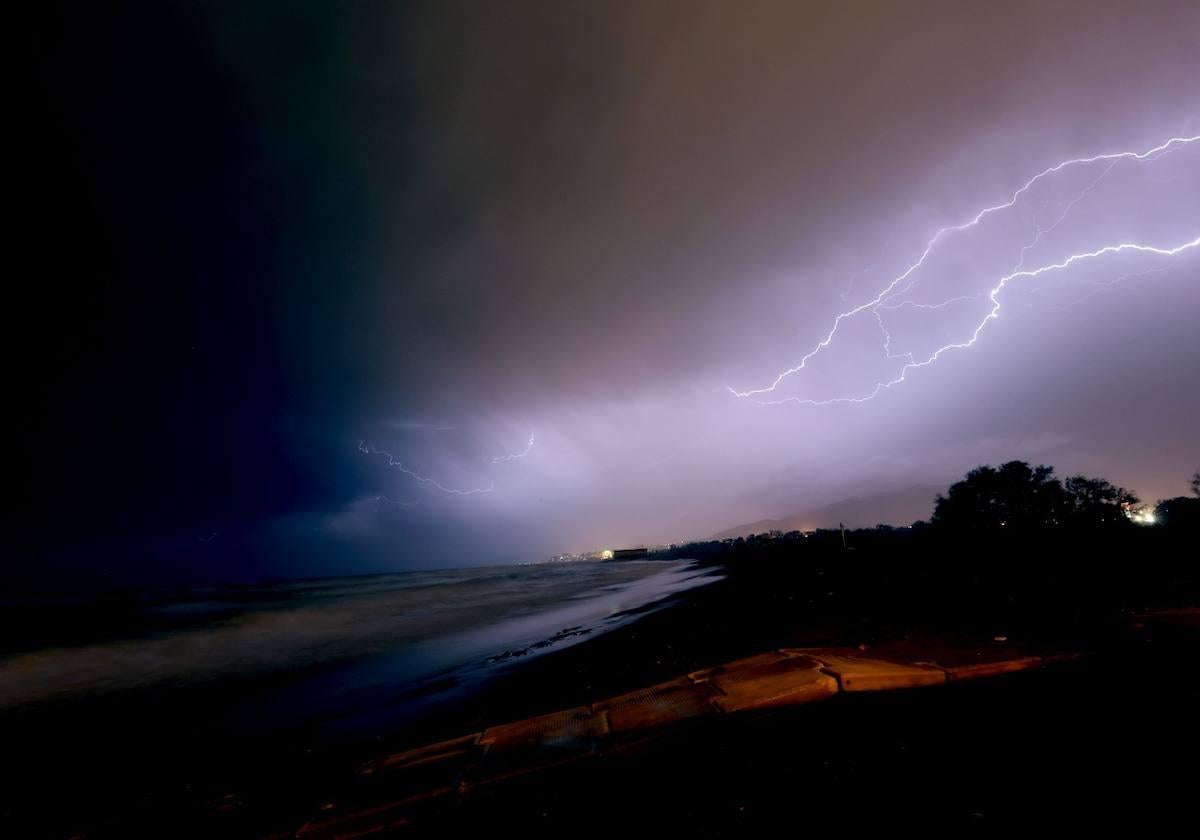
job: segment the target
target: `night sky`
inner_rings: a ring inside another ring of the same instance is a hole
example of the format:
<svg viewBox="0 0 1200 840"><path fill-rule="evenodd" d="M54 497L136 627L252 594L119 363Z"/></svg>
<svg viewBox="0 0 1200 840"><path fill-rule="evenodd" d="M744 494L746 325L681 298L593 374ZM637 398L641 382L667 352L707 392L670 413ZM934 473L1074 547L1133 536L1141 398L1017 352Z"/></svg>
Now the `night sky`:
<svg viewBox="0 0 1200 840"><path fill-rule="evenodd" d="M1176 142L1153 154L1064 167L970 229L946 234L895 297L842 322L834 342L774 390L753 396L816 347L842 313L872 300L919 258L935 233L1009 200L1028 179L1067 159L1149 150L1200 134L1200 6L1193 2L1037 3L177 3L47 5L14 33L22 71L14 106L16 220L6 293L7 433L15 500L6 506L8 580L187 581L329 574L535 560L552 553L706 536L738 523L815 508L851 495L948 482L979 463L1021 458L1104 476L1149 500L1182 494L1200 459L1200 247L1183 247L1200 235L1200 142ZM973 338L973 346L949 350L862 402L909 363ZM1032 276L1044 267L1120 244L1159 249L1108 252ZM1003 310L986 321L999 279L1028 270L997 294Z"/></svg>

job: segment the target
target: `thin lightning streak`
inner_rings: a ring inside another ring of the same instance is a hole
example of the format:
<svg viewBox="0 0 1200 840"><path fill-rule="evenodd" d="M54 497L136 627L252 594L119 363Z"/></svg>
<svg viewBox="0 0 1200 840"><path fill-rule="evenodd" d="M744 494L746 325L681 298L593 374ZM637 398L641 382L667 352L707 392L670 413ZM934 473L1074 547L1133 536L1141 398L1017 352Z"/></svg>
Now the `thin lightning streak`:
<svg viewBox="0 0 1200 840"><path fill-rule="evenodd" d="M520 459L526 457L531 451L534 445L534 432L531 432L529 440L525 448L520 452L494 457L491 463L500 463Z"/></svg>
<svg viewBox="0 0 1200 840"><path fill-rule="evenodd" d="M1062 224L1070 214L1072 209L1099 185L1116 165L1117 161L1111 161L1101 174L1097 177L1073 199L1065 207L1055 220L1046 228L1036 224L1034 237L1022 247L1014 271L1023 270L1029 251L1036 247L1044 236L1052 232ZM907 299L895 304L882 303L872 309L885 336L885 351L889 359L902 357L890 351L891 336L884 326L880 312L882 310L893 311L908 307L929 311L939 310L958 302L975 301L985 296L981 294L956 296L935 304L922 304ZM888 297L890 299L906 293L913 287L911 281L905 288ZM908 353L908 357L912 362L912 354ZM1161 155L1151 159L1157 160Z"/></svg>
<svg viewBox="0 0 1200 840"><path fill-rule="evenodd" d="M803 399L796 397L763 402L764 406L791 403L803 405L821 406L842 403L863 403L872 399L884 390L904 382L909 371L932 364L946 352L973 347L989 322L998 318L1001 304L997 296L1009 282L1021 278L1033 278L1052 271L1063 270L1078 262L1108 255L1131 251L1169 257L1173 257L1186 250L1200 246L1200 235L1194 239L1172 248L1165 248L1134 243L1125 243L1107 246L1094 251L1074 254L1061 261L1034 269L1016 271L1001 278L988 294L993 305L990 311L976 327L970 339L965 342L947 344L937 350L924 361L907 363L896 378L890 381L878 383L870 393L861 397L842 397L823 400Z"/></svg>
<svg viewBox="0 0 1200 840"><path fill-rule="evenodd" d="M488 487L474 488L465 490L446 487L435 480L421 475L405 467L402 462L390 453L376 448L360 440L358 448L360 452L370 455L378 454L386 457L388 466L400 471L421 483L451 495L468 496L492 492L494 488L494 482L489 482Z"/></svg>
<svg viewBox="0 0 1200 840"><path fill-rule="evenodd" d="M419 500L394 500L384 495L381 494L374 497L374 501L377 503L385 503L400 507L406 507L416 505Z"/></svg>
<svg viewBox="0 0 1200 840"><path fill-rule="evenodd" d="M882 316L877 308L873 312L879 327L884 337L884 348L885 354L888 359L901 358L908 358L911 362L913 359L912 353L898 354L893 354L890 347L892 338L884 323Z"/></svg>
<svg viewBox="0 0 1200 840"><path fill-rule="evenodd" d="M1121 284L1130 279L1138 279L1168 272L1174 268L1174 263L1170 262L1161 267L1139 271L1128 272L1117 277L1109 279L1088 279L1082 278L1072 281L1078 284L1106 288L1111 288ZM1031 293L1044 293L1050 290L1046 287L1039 287L1031 290ZM1080 301L1090 299L1092 295L1080 299Z"/></svg>
<svg viewBox="0 0 1200 840"><path fill-rule="evenodd" d="M1140 272L1130 272L1108 281L1097 280L1092 282L1092 285L1107 287L1113 287L1129 279L1137 279L1169 271L1174 265L1168 265L1160 268L1148 270Z"/></svg>
<svg viewBox="0 0 1200 840"><path fill-rule="evenodd" d="M1012 207L1039 181L1066 168L1106 161L1133 160L1142 161L1179 146L1200 140L1200 135L1186 137L1174 137L1144 152L1123 151L1066 160L1045 169L1028 180L1005 202L984 208L969 220L960 224L940 228L928 242L917 260L893 280L874 298L837 315L830 330L822 340L794 366L782 372L767 387L743 391L727 388L735 396L741 398L772 392L787 378L806 368L808 362L832 343L842 322L869 309L873 309L889 299L904 282L923 265L936 246L944 237L976 227L987 216Z"/></svg>
<svg viewBox="0 0 1200 840"><path fill-rule="evenodd" d="M980 294L978 295L964 295L951 298L936 304L923 304L908 300L893 305L881 304L875 310L885 310L892 311L901 309L905 307L909 307L926 310L938 310L957 302L977 300L984 296Z"/></svg>
<svg viewBox="0 0 1200 840"><path fill-rule="evenodd" d="M1118 161L1112 160L1093 181L1068 203L1052 224L1044 228L1036 222L1040 210L1034 209L1035 231L1034 237L1021 248L1018 261L1013 270L1017 271L1024 268L1028 252L1037 246L1044 236L1054 231L1070 214L1072 209L1100 184L1106 178ZM888 295L884 302L873 308L876 312L880 309L898 309L908 305L921 309L930 310L940 309L953 302L981 299L983 294L959 296L937 304L919 304L905 300L893 306L889 306L886 302L907 294L918 281L910 280L904 287ZM1160 155L1147 160L1157 160Z"/></svg>
<svg viewBox="0 0 1200 840"><path fill-rule="evenodd" d="M1097 178L1093 181L1071 201L1067 204L1063 211L1053 223L1047 228L1037 227L1035 237L1021 249L1019 260L1014 270L1023 270L1028 252L1039 244L1043 236L1052 232L1068 217L1072 209L1099 185L1107 176L1118 161L1112 161Z"/></svg>
<svg viewBox="0 0 1200 840"><path fill-rule="evenodd" d="M891 347L892 337L884 322L882 311L899 309L905 306L926 310L938 310L956 302L976 300L983 298L983 294L958 296L936 304L922 304L907 300L891 305L881 303L871 309L884 339L883 348L887 359L908 358L909 365L902 369L901 380L910 367L919 367L912 352L906 353L893 353ZM1096 179L1068 204L1055 221L1047 228L1037 227L1034 238L1021 249L1019 260L1013 271L1019 271L1023 269L1028 252L1041 240L1042 236L1052 231L1062 223L1070 213L1071 209L1102 181L1115 165L1117 161L1112 161ZM889 299L906 294L916 282L910 280L904 288L894 293ZM872 396L878 393L878 387Z"/></svg>
<svg viewBox="0 0 1200 840"><path fill-rule="evenodd" d="M1104 288L1111 288L1131 279L1138 279L1168 272L1173 268L1174 264L1169 264L1163 267L1139 272L1130 272L1110 280L1099 280L1087 281L1086 285ZM1053 310L1068 312L1091 299L1101 292L1099 288L1095 291L1081 296L1064 305L1050 306ZM1034 291L1044 291L1042 288Z"/></svg>
<svg viewBox="0 0 1200 840"><path fill-rule="evenodd" d="M1111 160L1101 173L1073 199L1067 204L1059 215L1049 226L1044 228L1036 222L1038 213L1035 209L1035 236L1021 248L1017 264L1013 270L1018 271L1024 268L1028 252L1038 245L1043 237L1057 229L1068 217L1075 206L1096 188L1109 174L1116 165L1119 160ZM980 294L971 296L960 296L938 304L911 304L916 308L932 310L939 309L952 302L967 300L977 300L984 296ZM904 288L888 296L889 300L907 293L916 282L911 280ZM1168 149L1145 159L1151 161L1157 160L1173 150ZM895 307L891 307L881 303L876 309L899 308L910 302L904 301Z"/></svg>
<svg viewBox="0 0 1200 840"><path fill-rule="evenodd" d="M870 265L855 273L850 279L849 287L838 295L845 303L849 303L848 294L852 292L857 279L862 276L875 270L875 265Z"/></svg>

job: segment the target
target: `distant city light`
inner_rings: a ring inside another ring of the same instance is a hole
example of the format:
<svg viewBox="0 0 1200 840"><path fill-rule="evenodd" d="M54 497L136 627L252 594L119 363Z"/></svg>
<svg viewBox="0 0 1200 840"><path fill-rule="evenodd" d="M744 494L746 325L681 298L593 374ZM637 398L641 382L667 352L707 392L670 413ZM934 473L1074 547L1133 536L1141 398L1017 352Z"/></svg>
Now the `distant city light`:
<svg viewBox="0 0 1200 840"><path fill-rule="evenodd" d="M1143 508L1132 512L1128 514L1130 519L1137 524L1148 525L1156 524L1156 519L1153 509Z"/></svg>

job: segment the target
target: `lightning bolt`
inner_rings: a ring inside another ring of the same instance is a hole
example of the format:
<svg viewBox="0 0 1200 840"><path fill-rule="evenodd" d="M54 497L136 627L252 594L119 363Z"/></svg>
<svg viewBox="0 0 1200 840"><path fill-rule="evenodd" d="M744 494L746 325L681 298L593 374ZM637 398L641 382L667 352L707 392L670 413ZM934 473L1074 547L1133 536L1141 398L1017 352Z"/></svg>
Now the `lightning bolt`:
<svg viewBox="0 0 1200 840"><path fill-rule="evenodd" d="M929 304L919 303L909 300L902 301L896 304L888 304L882 303L873 309L877 313L883 310L897 310L906 307L910 307L925 310L938 310L957 302L977 300L984 295L963 295L951 298L936 304Z"/></svg>
<svg viewBox="0 0 1200 840"><path fill-rule="evenodd" d="M431 487L449 495L466 496L488 493L494 491L494 482L489 482L488 486L468 489L457 489L448 487L431 478L419 474L404 466L402 462L390 453L376 448L372 445L360 440L358 447L360 452L369 455L380 455L385 457L387 466L394 468L407 475L423 485Z"/></svg>
<svg viewBox="0 0 1200 840"><path fill-rule="evenodd" d="M406 507L416 505L419 500L394 500L385 495L380 494L372 498L377 504L381 503L385 503L400 507Z"/></svg>
<svg viewBox="0 0 1200 840"><path fill-rule="evenodd" d="M885 348L888 358L898 358L890 351L890 337L879 316L879 310L909 305L925 308L938 308L970 297L964 296L933 305L909 303L887 306L883 304L909 291L912 285L910 279L924 264L939 244L949 236L975 228L987 217L1013 207L1039 182L1066 169L1105 162L1110 165L1075 201L1071 202L1049 229L1038 229L1033 241L1023 248L1017 270L1000 280L988 295L993 304L991 311L976 328L969 342L946 345L922 362L916 362L909 353L898 356L910 358L897 380L878 384L872 394L859 398L837 398L829 400L804 400L797 398L766 401L766 405L793 402L815 405L823 405L840 402L863 402L872 398L881 391L902 381L909 370L931 364L947 351L973 346L984 327L997 317L1000 307L996 296L1010 281L1064 268L1078 261L1130 250L1156 254L1173 255L1196 245L1195 241L1173 248L1160 248L1132 243L1107 246L1096 251L1073 255L1062 262L1027 271L1023 268L1026 255L1044 234L1057 227L1079 200L1099 183L1118 162L1151 160L1200 139L1200 135L1171 138L1145 151L1122 151L1064 160L1037 173L1018 188L1006 201L983 208L965 222L940 228L927 242L919 257L872 299L838 314L828 332L796 365L783 371L766 387L741 391L728 387L729 392L740 399L774 392L783 381L806 368L809 362L829 346L845 321L869 310L875 314L885 337Z"/></svg>
<svg viewBox="0 0 1200 840"><path fill-rule="evenodd" d="M1074 254L1061 261L1034 269L1016 271L1001 278L987 295L994 306L976 327L968 341L944 345L921 362L914 361L911 354L906 354L910 360L895 379L877 384L871 392L862 397L841 397L822 400L803 399L796 397L767 401L762 404L773 405L791 403L819 406L841 403L862 403L874 398L881 392L905 381L908 372L932 364L945 353L974 346L985 327L999 316L1001 304L997 296L1011 281L1022 278L1033 278L1049 272L1063 270L1078 262L1129 251L1171 257L1200 245L1200 236L1174 247L1159 247L1134 243L1125 243L1107 246L1090 252ZM888 350L888 358L895 358Z"/></svg>
<svg viewBox="0 0 1200 840"><path fill-rule="evenodd" d="M1159 268L1127 273L1115 278L1107 280L1090 280L1084 281L1085 285L1098 287L1096 291L1082 295L1065 304L1056 305L1049 307L1058 311L1068 312L1099 294L1100 290L1114 287L1129 279L1139 279L1169 272L1174 267L1172 262ZM1036 289L1033 291L1044 291L1044 289Z"/></svg>
<svg viewBox="0 0 1200 840"><path fill-rule="evenodd" d="M492 464L506 462L523 458L527 456L533 448L535 440L534 436L534 432L531 432L528 442L524 449L520 452L493 457Z"/></svg>

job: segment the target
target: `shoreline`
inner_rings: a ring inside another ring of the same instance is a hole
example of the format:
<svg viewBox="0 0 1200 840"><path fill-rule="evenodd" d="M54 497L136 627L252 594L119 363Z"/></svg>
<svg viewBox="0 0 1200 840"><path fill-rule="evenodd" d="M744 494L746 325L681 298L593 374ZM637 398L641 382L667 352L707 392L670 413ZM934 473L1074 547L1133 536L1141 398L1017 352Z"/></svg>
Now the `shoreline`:
<svg viewBox="0 0 1200 840"><path fill-rule="evenodd" d="M250 738L221 750L206 743L203 716L212 711L199 696L190 716L169 720L150 717L169 749L190 759L186 766L157 768L140 812L122 799L117 770L87 786L89 756L81 755L66 777L58 755L75 755L96 736L87 730L88 720L75 720L49 742L26 743L15 751L34 786L22 812L61 789L81 794L77 802L55 804L70 829L86 831L105 821L150 818L195 820L198 836L259 836L301 825L329 801L353 796L355 767L381 756L618 695L717 664L777 648L873 646L907 639L915 647L949 629L1005 656L1018 656L1032 646L1058 644L1115 651L1111 622L1068 610L1070 601L1052 601L1051 619L1016 608L989 590L985 601L948 601L943 594L959 586L952 581L932 588L923 577L898 588L894 579L910 571L883 572L869 558L820 553L800 562L794 557L698 558L693 569L721 579L618 614L619 625L531 657L517 657L460 695L437 697L425 714L339 742L324 742L315 728ZM130 709L110 698L89 711L89 720L103 721L108 711L121 720L156 714L152 704ZM673 766L676 759L664 754L656 765L633 762L628 771L637 776L652 766ZM138 763L137 755L110 755L123 739L112 732L109 761ZM389 703L402 705L411 686L394 686ZM33 778L59 780L39 789Z"/></svg>
<svg viewBox="0 0 1200 840"><path fill-rule="evenodd" d="M485 624L466 633L478 637L474 655L412 679L396 670L395 660L412 654L403 648L340 666L311 665L298 669L260 670L185 683L165 679L131 689L68 692L0 709L0 722L16 735L9 744L9 760L25 768L22 782L0 812L0 825L41 809L64 821L63 834L120 818L122 790L138 789L157 810L205 815L226 796L247 797L252 809L294 817L325 784L335 785L344 769L395 740L420 740L428 717L451 721L495 682L534 663L617 630L685 595L688 587L705 585L712 569L677 561L650 566L646 575L573 592L554 606L501 619L510 629L508 644L495 644L495 624ZM253 723L265 714L259 703L278 705L267 730ZM329 685L336 695L315 704L310 687ZM62 802L54 792L72 791L72 801ZM573 628L565 618L584 622ZM446 643L461 651L452 636Z"/></svg>

